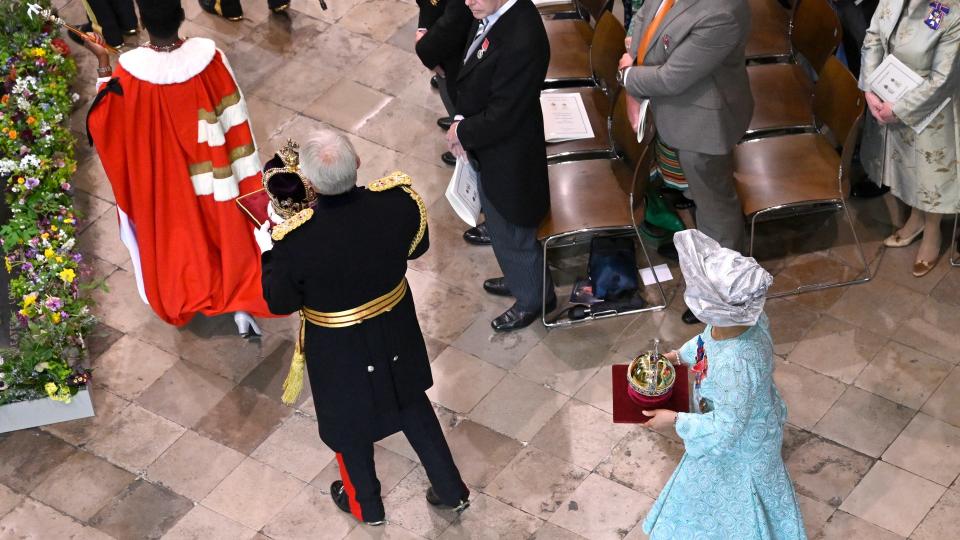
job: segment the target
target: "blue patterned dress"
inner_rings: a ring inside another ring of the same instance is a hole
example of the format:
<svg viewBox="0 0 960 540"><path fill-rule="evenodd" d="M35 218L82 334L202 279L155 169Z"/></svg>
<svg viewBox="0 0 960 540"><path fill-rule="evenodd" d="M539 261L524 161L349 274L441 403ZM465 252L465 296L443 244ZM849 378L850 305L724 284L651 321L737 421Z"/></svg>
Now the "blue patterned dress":
<svg viewBox="0 0 960 540"><path fill-rule="evenodd" d="M685 454L644 521L643 530L654 540L806 539L806 535L794 490L781 456L786 407L773 382L774 354L767 316L761 315L759 322L738 337L722 340L712 339L709 325L701 335L708 368L700 389L705 412L701 414L679 413L677 432L685 443ZM695 362L698 341L695 337L679 350L681 361L692 366Z"/></svg>

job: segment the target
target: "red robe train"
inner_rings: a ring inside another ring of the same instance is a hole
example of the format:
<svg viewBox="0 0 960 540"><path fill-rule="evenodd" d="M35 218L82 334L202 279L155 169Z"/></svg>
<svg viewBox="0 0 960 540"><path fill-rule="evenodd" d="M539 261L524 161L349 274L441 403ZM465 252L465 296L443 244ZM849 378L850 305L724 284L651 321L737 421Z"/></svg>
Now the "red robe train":
<svg viewBox="0 0 960 540"><path fill-rule="evenodd" d="M235 204L236 197L262 187L260 164L244 100L224 56L210 39L191 38L173 52L159 52L143 47L122 54L110 83L100 85L101 91L88 116L88 130L112 187L117 202L121 238L130 251L141 296L164 321L179 326L185 324L197 313L212 315L243 310L255 316L271 316L261 292L260 255L251 226Z"/></svg>

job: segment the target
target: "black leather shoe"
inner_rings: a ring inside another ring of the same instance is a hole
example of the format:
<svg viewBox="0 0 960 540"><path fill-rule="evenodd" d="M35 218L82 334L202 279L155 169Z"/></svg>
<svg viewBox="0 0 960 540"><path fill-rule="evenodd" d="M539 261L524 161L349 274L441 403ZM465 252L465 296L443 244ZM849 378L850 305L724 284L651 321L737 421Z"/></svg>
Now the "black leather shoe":
<svg viewBox="0 0 960 540"><path fill-rule="evenodd" d="M290 6L290 0L268 0L268 7L272 13L279 14L287 10Z"/></svg>
<svg viewBox="0 0 960 540"><path fill-rule="evenodd" d="M430 86L435 89L439 89L439 76L437 75L433 75L430 80Z"/></svg>
<svg viewBox="0 0 960 540"><path fill-rule="evenodd" d="M451 166L456 166L457 158L450 152L444 152L441 156L441 161L445 164Z"/></svg>
<svg viewBox="0 0 960 540"><path fill-rule="evenodd" d="M469 497L469 490L467 490L466 494L462 496L456 505L445 504L436 494L431 486L426 492L425 497L428 503L433 506L447 508L451 509L458 513L463 511L470 506Z"/></svg>
<svg viewBox="0 0 960 540"><path fill-rule="evenodd" d="M463 238L467 243L475 245L490 245L491 241L489 235L485 222L466 230L463 234Z"/></svg>
<svg viewBox="0 0 960 540"><path fill-rule="evenodd" d="M230 10L227 12L218 12L216 7L218 3L211 0L197 0L201 8L208 13L222 17L230 21L236 22L243 20L243 14L242 9L239 9L239 1L237 4L238 7L236 11Z"/></svg>
<svg viewBox="0 0 960 540"><path fill-rule="evenodd" d="M681 318L684 323L692 325L702 323L694 314L689 308L684 311Z"/></svg>
<svg viewBox="0 0 960 540"><path fill-rule="evenodd" d="M442 117L437 120L437 124L443 131L448 131L453 123L453 117L446 116L448 117Z"/></svg>
<svg viewBox="0 0 960 540"><path fill-rule="evenodd" d="M862 199L878 197L890 191L889 186L883 185L878 185L869 180L863 180L853 184L851 191L851 196L855 198L862 198Z"/></svg>
<svg viewBox="0 0 960 540"><path fill-rule="evenodd" d="M345 491L343 483L340 479L332 483L330 487L330 494L336 506L342 511L352 515L352 513L349 507L349 497ZM386 523L386 522L382 515L380 520L372 521L364 521L365 524L372 526L378 526Z"/></svg>
<svg viewBox="0 0 960 540"><path fill-rule="evenodd" d="M524 328L530 325L540 317L541 313L539 309L528 311L523 310L515 303L512 307L492 321L491 326L497 332L505 332ZM548 313L552 311L556 308L557 301L556 296L546 304L546 310Z"/></svg>
<svg viewBox="0 0 960 540"><path fill-rule="evenodd" d="M679 259L678 253L675 246L673 242L668 242L661 245L657 247L657 253L663 257L674 261L678 261Z"/></svg>
<svg viewBox="0 0 960 540"><path fill-rule="evenodd" d="M496 278L491 278L484 281L483 285L483 289L490 294L498 296L513 296L506 284L504 277L498 277Z"/></svg>

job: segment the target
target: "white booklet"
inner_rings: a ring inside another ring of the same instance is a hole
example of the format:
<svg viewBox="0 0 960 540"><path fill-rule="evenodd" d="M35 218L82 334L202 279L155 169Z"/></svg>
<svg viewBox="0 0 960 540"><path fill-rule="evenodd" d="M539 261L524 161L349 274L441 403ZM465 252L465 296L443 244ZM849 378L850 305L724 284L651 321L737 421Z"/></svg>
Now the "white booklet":
<svg viewBox="0 0 960 540"><path fill-rule="evenodd" d="M897 103L906 93L911 91L923 83L924 79L910 68L897 59L894 55L889 54L867 80L868 89L886 102ZM948 104L952 98L947 98L929 115L913 128L916 133L921 133Z"/></svg>
<svg viewBox="0 0 960 540"><path fill-rule="evenodd" d="M552 93L540 95L540 101L544 122L545 141L551 143L594 138L594 134L580 93Z"/></svg>
<svg viewBox="0 0 960 540"><path fill-rule="evenodd" d="M477 226L481 208L477 172L466 158L459 156L452 176L445 193L446 198L457 215L465 222L472 227Z"/></svg>
<svg viewBox="0 0 960 540"><path fill-rule="evenodd" d="M568 4L573 3L571 0L532 0L534 5L539 7Z"/></svg>
<svg viewBox="0 0 960 540"><path fill-rule="evenodd" d="M649 110L649 99L641 99L639 103L639 119L637 125L637 141L642 143L644 140L644 136L647 129Z"/></svg>

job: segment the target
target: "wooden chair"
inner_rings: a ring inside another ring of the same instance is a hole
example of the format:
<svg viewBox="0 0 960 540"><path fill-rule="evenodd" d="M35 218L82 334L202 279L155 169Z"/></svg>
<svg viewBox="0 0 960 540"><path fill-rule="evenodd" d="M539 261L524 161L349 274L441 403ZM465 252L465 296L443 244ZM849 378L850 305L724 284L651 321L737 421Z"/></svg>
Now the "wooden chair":
<svg viewBox="0 0 960 540"><path fill-rule="evenodd" d="M597 83L595 87L544 90L543 94L564 93L577 93L581 95L595 138L547 144L547 158L553 162L594 157L605 157L612 154L614 146L609 133L609 120L612 114L616 95L620 90L620 85L616 82L617 62L625 51L624 43L625 33L623 26L612 13L605 12L598 22L590 52L590 64L593 77Z"/></svg>
<svg viewBox="0 0 960 540"><path fill-rule="evenodd" d="M812 106L813 83L803 65L794 62L789 64L761 64L748 66L748 74L755 105L752 119L747 132L748 138L771 131L788 130L806 130L815 129ZM818 74L840 43L841 31L839 19L829 4L829 0L800 0L794 12L791 38L794 60L799 53Z"/></svg>
<svg viewBox="0 0 960 540"><path fill-rule="evenodd" d="M545 81L545 88L584 86L592 86L597 82L593 79L590 63L590 48L596 32L590 22L580 19L554 19L543 21L550 45L551 56ZM589 14L592 21L598 24L604 13L608 12L613 0L578 0Z"/></svg>
<svg viewBox="0 0 960 540"><path fill-rule="evenodd" d="M752 16L750 33L746 47L746 57L748 61L762 59L769 61L787 61L792 53L789 39L790 29L790 12L775 0L748 0Z"/></svg>
<svg viewBox="0 0 960 540"><path fill-rule="evenodd" d="M652 164L652 147L653 130L649 129L641 144L627 119L625 94L621 92L616 100L610 130L616 144L616 157L557 163L548 166L551 196L551 210L539 227L538 235L543 247L544 261L543 272L545 285L549 268L547 262L548 250L555 248L567 247L584 242L597 235L635 235L647 264L653 266L636 224L643 219L641 210ZM654 276L661 303L628 310L594 314L583 320L589 320L662 309L666 307L666 297L659 279ZM548 321L546 310L546 284L542 296L542 322L547 327L566 326L583 321L562 320Z"/></svg>
<svg viewBox="0 0 960 540"><path fill-rule="evenodd" d="M735 182L744 213L750 223L750 241L749 254L753 254L756 225L760 220L798 214L803 211L842 210L848 222L863 265L863 272L852 280L805 285L771 297L867 282L871 279L871 272L844 197L849 190L849 170L864 114L864 97L851 73L834 57L828 57L815 87L813 108L819 131L749 140L738 145L734 152Z"/></svg>

